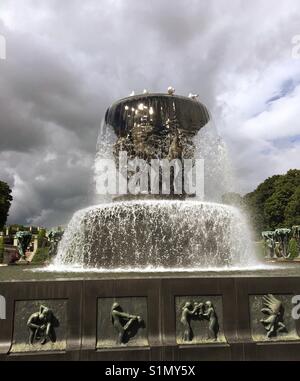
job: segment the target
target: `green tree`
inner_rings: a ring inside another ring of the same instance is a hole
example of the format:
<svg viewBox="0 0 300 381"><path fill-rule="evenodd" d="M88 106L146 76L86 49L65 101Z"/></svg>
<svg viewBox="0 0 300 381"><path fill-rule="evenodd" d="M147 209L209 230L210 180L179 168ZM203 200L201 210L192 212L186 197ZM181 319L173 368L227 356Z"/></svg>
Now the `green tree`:
<svg viewBox="0 0 300 381"><path fill-rule="evenodd" d="M300 170L294 169L288 171L286 174L273 176L267 179L256 188L253 192L246 194L243 198L250 216L252 224L259 237L262 230L271 230L282 227L289 227L300 223L300 216L299 212L300 204L299 202L300 198Z"/></svg>
<svg viewBox="0 0 300 381"><path fill-rule="evenodd" d="M46 229L43 229L43 228L39 230L37 238L38 242L38 248L43 248L45 246L46 236Z"/></svg>
<svg viewBox="0 0 300 381"><path fill-rule="evenodd" d="M0 263L3 263L4 255L4 237L2 236L0 236Z"/></svg>
<svg viewBox="0 0 300 381"><path fill-rule="evenodd" d="M296 239L292 238L289 242L289 251L290 257L288 258L293 259L297 257L298 257L299 253L298 243L297 243Z"/></svg>
<svg viewBox="0 0 300 381"><path fill-rule="evenodd" d="M0 229L2 230L6 222L10 206L11 206L11 202L13 199L11 195L11 190L7 183L0 181Z"/></svg>
<svg viewBox="0 0 300 381"><path fill-rule="evenodd" d="M256 188L253 192L249 193L244 196L244 201L246 205L251 221L252 225L256 231L260 233L261 231L266 230L265 228L264 205L266 201L274 192L275 184L279 177L279 175L275 175L267 179Z"/></svg>
<svg viewBox="0 0 300 381"><path fill-rule="evenodd" d="M49 260L49 247L46 247L42 248L38 248L34 256L33 255L32 263L34 264L41 263L39 264L44 263Z"/></svg>
<svg viewBox="0 0 300 381"><path fill-rule="evenodd" d="M290 199L285 209L284 215L285 219L285 222L286 226L300 225L300 187L299 185Z"/></svg>

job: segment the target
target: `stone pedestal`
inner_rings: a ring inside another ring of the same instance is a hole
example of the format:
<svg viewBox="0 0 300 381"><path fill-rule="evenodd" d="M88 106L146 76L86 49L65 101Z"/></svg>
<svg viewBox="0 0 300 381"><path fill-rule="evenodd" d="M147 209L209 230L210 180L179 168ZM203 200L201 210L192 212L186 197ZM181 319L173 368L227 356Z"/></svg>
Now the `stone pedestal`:
<svg viewBox="0 0 300 381"><path fill-rule="evenodd" d="M6 320L0 321L0 360L24 359L47 360L227 360L300 360L300 327L299 320L294 320L291 313L294 306L291 299L293 295L300 294L300 283L298 277L281 277L267 278L255 276L234 277L190 276L171 275L130 277L123 274L115 277L111 275L97 280L92 279L0 282L0 294L6 298ZM58 321L58 325L53 324L55 340L50 336L43 343L43 335L45 331L41 322L54 322L46 312L39 322L41 329L34 343L30 343L30 331L28 321L32 315L40 311L41 306L52 313ZM183 310L187 302L191 312L190 326L193 332L191 339L184 339L184 330L188 327L182 323ZM270 310L261 311L266 307L266 300L276 301L278 307L284 311L279 320L272 318L272 303L267 303ZM267 325L260 320L270 319L276 325L273 334L268 337ZM217 317L217 328L212 317L205 314L211 304ZM199 309L193 315L194 305L198 306L204 304L201 314ZM216 330L216 338L209 335L209 326ZM285 326L286 330L281 332L279 321ZM120 316L113 312L120 307Z"/></svg>

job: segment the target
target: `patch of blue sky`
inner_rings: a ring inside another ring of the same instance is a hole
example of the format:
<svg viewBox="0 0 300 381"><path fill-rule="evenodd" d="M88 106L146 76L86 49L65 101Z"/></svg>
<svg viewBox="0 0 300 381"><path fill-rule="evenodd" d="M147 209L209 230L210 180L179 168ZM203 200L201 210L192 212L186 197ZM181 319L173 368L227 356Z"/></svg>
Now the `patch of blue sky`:
<svg viewBox="0 0 300 381"><path fill-rule="evenodd" d="M271 139L268 141L272 143L272 146L262 150L261 153L266 154L270 153L271 152L273 148L287 148L296 145L300 145L300 134L295 135L281 138L274 139ZM299 153L300 155L300 150Z"/></svg>
<svg viewBox="0 0 300 381"><path fill-rule="evenodd" d="M299 79L297 80L295 80L291 78L290 78L286 80L282 82L282 83L279 90L270 98L266 101L267 106L268 105L280 99L281 98L285 97L293 92L295 89L300 83Z"/></svg>
<svg viewBox="0 0 300 381"><path fill-rule="evenodd" d="M298 78L290 78L283 81L278 91L274 92L274 95L266 100L264 106L259 110L255 113L254 113L249 117L253 118L257 117L259 115L264 112L269 110L272 104L278 100L287 96L293 92L300 84L300 78L296 77Z"/></svg>

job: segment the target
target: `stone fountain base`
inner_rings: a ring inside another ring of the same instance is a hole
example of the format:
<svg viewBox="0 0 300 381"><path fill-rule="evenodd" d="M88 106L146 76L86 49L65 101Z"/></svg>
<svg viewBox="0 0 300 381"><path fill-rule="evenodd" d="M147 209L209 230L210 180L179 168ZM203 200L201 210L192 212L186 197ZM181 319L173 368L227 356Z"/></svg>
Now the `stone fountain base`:
<svg viewBox="0 0 300 381"><path fill-rule="evenodd" d="M252 273L242 274L171 274L101 274L68 279L58 279L0 281L0 294L6 298L6 320L0 320L0 360L195 360L300 360L300 322L292 318L292 296L300 293L299 277L295 275L267 277ZM42 305L51 310L56 322L53 326L55 340L48 339L45 344L39 340L29 343L28 319L39 310ZM267 332L260 320L267 317L260 311L263 307L263 297L267 294L272 294L284 307L282 321L286 329L282 333L275 329L276 335L267 338ZM195 314L190 321L191 335L187 338L184 326L181 321L183 308L186 303L205 303L211 300L216 316L217 322ZM141 323L136 319L128 331L124 334L120 343L118 336L119 332L112 322L112 305L117 302L125 313L140 317ZM212 337L210 329L211 325L217 336Z"/></svg>

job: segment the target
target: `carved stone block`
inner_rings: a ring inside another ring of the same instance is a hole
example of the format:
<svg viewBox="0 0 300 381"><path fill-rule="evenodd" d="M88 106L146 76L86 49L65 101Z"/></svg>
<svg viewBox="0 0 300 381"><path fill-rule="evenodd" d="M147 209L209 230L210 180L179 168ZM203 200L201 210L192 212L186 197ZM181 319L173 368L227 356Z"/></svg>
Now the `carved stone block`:
<svg viewBox="0 0 300 381"><path fill-rule="evenodd" d="M250 316L251 332L253 340L258 342L267 341L283 341L300 340L296 330L295 321L292 316L292 309L294 306L292 303L292 295L282 294L268 294L264 295L249 295L250 311Z"/></svg>
<svg viewBox="0 0 300 381"><path fill-rule="evenodd" d="M223 315L222 296L179 296L175 298L176 314L176 339L178 344L195 344L218 343L226 342L223 329Z"/></svg>
<svg viewBox="0 0 300 381"><path fill-rule="evenodd" d="M137 347L144 346L148 346L148 322L147 301L147 297L121 297L119 298L98 298L97 334L97 348L121 347L126 346L133 346Z"/></svg>
<svg viewBox="0 0 300 381"><path fill-rule="evenodd" d="M67 332L66 328L67 310L67 300L62 299L52 300L34 300L16 301L15 305L13 337L11 352L25 352L48 351L62 351L66 349L66 342Z"/></svg>

